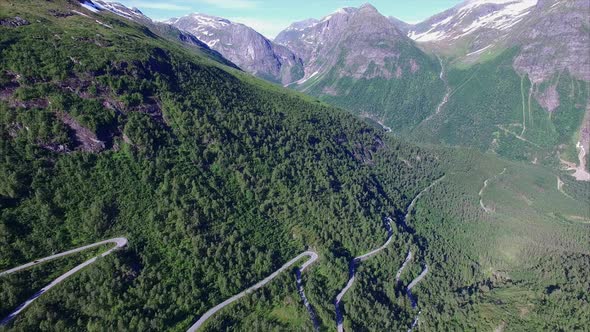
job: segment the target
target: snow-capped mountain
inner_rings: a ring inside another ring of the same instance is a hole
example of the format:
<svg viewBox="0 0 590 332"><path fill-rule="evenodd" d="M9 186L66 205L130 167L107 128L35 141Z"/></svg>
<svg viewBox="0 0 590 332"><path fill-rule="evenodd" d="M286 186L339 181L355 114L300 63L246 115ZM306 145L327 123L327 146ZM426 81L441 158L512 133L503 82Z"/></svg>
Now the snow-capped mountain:
<svg viewBox="0 0 590 332"><path fill-rule="evenodd" d="M535 83L545 81L558 72L566 70L573 76L586 81L590 81L590 35L587 30L590 25L590 3L586 0L469 0L457 6L406 29L408 36L426 47L431 48L442 55L465 61L474 62L483 55L502 51L511 47L521 50L514 63L514 67L519 73L528 75Z"/></svg>
<svg viewBox="0 0 590 332"><path fill-rule="evenodd" d="M101 0L79 0L80 7L92 13L97 13L110 12L129 20L145 26L149 28L155 33L165 38L176 40L188 48L204 53L219 62L232 67L236 67L236 65L223 57L220 53L211 49L207 45L191 34L180 30L172 25L155 21L144 15L139 9L126 7L125 5L116 2ZM97 20L97 24L105 24ZM79 14L86 15L86 14L78 12Z"/></svg>
<svg viewBox="0 0 590 332"><path fill-rule="evenodd" d="M403 33L396 28L387 18L383 16L371 5L366 4L358 8L343 8L319 20L308 20L295 23L277 35L275 42L283 45L293 50L305 63L305 78L297 83L300 84L317 75L333 69L340 56L344 57L344 66L340 66L341 75L357 78L363 77L372 61L376 68L371 75L387 78L396 76L397 68L385 66L388 58L392 60L397 52L397 43L406 39Z"/></svg>
<svg viewBox="0 0 590 332"><path fill-rule="evenodd" d="M590 80L590 2L586 0L470 0L404 30L422 48L443 58L455 82L448 81L453 92L446 102L446 110L426 124L420 135L436 138L442 137L449 142L471 145L481 144L481 140L468 138L496 135L486 148L496 152L509 150L515 137L531 151L522 154L531 161L543 158L539 151L550 146L543 154L554 157L556 151L561 154L571 151L590 149L590 100L588 96ZM501 135L513 135L503 139ZM496 91L489 96L488 91Z"/></svg>
<svg viewBox="0 0 590 332"><path fill-rule="evenodd" d="M123 17L133 20L138 20L143 21L147 20L151 21L151 19L144 15L138 8L134 7L129 8L119 3L106 1L102 0L93 0L95 3L112 12Z"/></svg>
<svg viewBox="0 0 590 332"><path fill-rule="evenodd" d="M408 36L414 40L421 42L457 40L467 36L482 32L484 30L489 30L501 32L507 30L523 20L532 10L537 3L537 0L469 0L457 6L437 15L436 15L425 21L409 28Z"/></svg>
<svg viewBox="0 0 590 332"><path fill-rule="evenodd" d="M106 10L123 17L132 20L145 23L146 22L153 22L150 18L146 16L138 9L134 7L130 8L122 4L114 2L102 0L80 0L80 5L85 8L93 12L97 12Z"/></svg>
<svg viewBox="0 0 590 332"><path fill-rule="evenodd" d="M369 3L356 8L343 8L318 20L309 20L295 23L282 32L275 38L275 42L290 48L302 59L305 66L305 76L292 87L364 116L369 117L398 131L404 130L425 118L436 109L438 98L442 98L443 82L439 79L440 65L436 57L427 55L391 21ZM417 86L423 87L422 91L415 91Z"/></svg>
<svg viewBox="0 0 590 332"><path fill-rule="evenodd" d="M165 22L193 35L213 49L219 52L226 58L235 63L244 70L262 78L283 84L287 84L300 79L303 75L303 65L301 59L286 47L276 44L246 25L233 22L223 18L196 13L182 17L169 19Z"/></svg>

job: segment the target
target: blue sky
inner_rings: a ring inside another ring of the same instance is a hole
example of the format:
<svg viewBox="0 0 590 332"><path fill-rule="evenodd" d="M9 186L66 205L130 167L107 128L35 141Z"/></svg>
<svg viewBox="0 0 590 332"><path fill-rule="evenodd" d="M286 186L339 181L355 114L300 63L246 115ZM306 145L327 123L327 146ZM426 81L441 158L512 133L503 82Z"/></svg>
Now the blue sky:
<svg viewBox="0 0 590 332"><path fill-rule="evenodd" d="M352 0L317 0L313 1L293 0L160 0L115 0L131 7L137 7L152 19L159 20L181 16L194 12L203 13L227 18L233 21L243 23L252 27L266 36L272 38L291 23L308 18L320 18L329 14L342 7L357 7L368 1L377 8L383 15L396 17L410 23L415 23L455 5L461 2L461 0L363 0L356 1Z"/></svg>

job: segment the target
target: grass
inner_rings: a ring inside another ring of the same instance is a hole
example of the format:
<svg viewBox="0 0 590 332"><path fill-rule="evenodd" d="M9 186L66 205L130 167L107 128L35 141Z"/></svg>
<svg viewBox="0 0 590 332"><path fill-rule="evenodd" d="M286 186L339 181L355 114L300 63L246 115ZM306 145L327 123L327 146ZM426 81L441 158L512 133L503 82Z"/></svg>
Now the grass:
<svg viewBox="0 0 590 332"><path fill-rule="evenodd" d="M577 159L575 146L579 138L580 129L590 88L590 84L575 79L567 73L557 74L544 84L533 84L526 75L517 74L512 65L514 57L519 53L517 48L505 50L494 50L479 62L469 65L452 63L449 67L448 80L452 90L450 99L440 115L421 123L412 133L411 137L417 141L424 141L451 146L464 146L475 147L481 151L492 151L505 158L513 160L534 161L553 167L557 165L557 152L572 162ZM559 95L559 105L551 114L537 102L538 96L555 87ZM527 128L523 134L523 123ZM522 134L522 138L516 137Z"/></svg>
<svg viewBox="0 0 590 332"><path fill-rule="evenodd" d="M302 85L296 88L335 106L344 108L354 114L362 116L366 114L392 128L394 133L401 136L408 133L422 121L435 111L437 106L444 94L445 88L443 82L439 79L440 67L437 59L424 53L411 44L402 42L398 42L395 47L400 56L396 60L386 59L383 69L372 63L366 70L365 75L369 76L381 70L387 70L395 74L397 66L403 71L402 77L383 77L378 75L369 79L361 77L357 78L342 74L347 69L344 58L347 50L343 50L336 64L327 71L310 79ZM419 65L419 70L412 74L410 61L414 61Z"/></svg>

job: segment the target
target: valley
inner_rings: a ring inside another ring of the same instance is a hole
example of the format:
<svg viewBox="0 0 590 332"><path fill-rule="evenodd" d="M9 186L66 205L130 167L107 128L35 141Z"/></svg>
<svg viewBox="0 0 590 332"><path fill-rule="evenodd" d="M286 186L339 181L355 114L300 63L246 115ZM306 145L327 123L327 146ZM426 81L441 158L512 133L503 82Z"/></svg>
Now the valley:
<svg viewBox="0 0 590 332"><path fill-rule="evenodd" d="M588 58L590 5L580 0L468 0L418 23L406 23L368 4L342 8L331 13L304 8L311 18L292 23L272 38L241 22L241 17L189 12L196 4L171 5L176 17L152 19L155 8L134 8L104 0L4 0L0 5L0 230L0 331L392 331L503 330L507 331L584 330L590 323L590 145L590 72L583 65ZM239 10L264 12L259 6Z"/></svg>

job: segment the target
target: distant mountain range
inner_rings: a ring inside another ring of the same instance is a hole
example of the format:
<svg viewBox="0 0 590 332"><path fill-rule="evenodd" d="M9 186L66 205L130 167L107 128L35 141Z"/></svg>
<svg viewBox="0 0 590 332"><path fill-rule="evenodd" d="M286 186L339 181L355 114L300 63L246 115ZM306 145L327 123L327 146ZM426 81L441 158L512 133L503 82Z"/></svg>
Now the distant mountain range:
<svg viewBox="0 0 590 332"><path fill-rule="evenodd" d="M476 147L484 151L492 151L507 157L554 164L560 160L582 164L579 153L590 150L590 32L590 4L585 0L469 0L417 24L409 24L392 17L385 17L369 4L356 8L343 8L320 19L312 18L291 24L272 41L246 26L222 18L201 14L192 14L164 22L200 41L245 71L267 80L293 88L372 120L398 135L425 142ZM110 8L132 19L139 12L113 3Z"/></svg>
<svg viewBox="0 0 590 332"><path fill-rule="evenodd" d="M178 18L174 18L164 22L192 34L211 48L217 51L246 71L267 80L283 84L287 84L302 78L304 74L303 61L287 48L281 45L274 43L253 29L242 24L235 23L222 18L197 13Z"/></svg>
<svg viewBox="0 0 590 332"><path fill-rule="evenodd" d="M426 118L433 112L444 93L444 83L439 79L440 63L435 57L426 54L389 19L378 12L375 7L367 4L357 8L344 8L317 21L309 20L296 23L277 36L274 41L297 51L297 55L302 58L305 65L305 78L295 82L290 87L302 91L376 121L398 132L407 132Z"/></svg>
<svg viewBox="0 0 590 332"><path fill-rule="evenodd" d="M586 169L590 87L586 75L589 7L584 2L542 1L514 10L515 2L466 2L421 28L383 15L370 5L342 9L326 17L294 23L272 41L246 26L216 17L196 13L164 23L153 21L139 10L100 0L1 0L0 5L0 315L0 331L68 330L191 331L526 331L585 331L590 324L590 215L588 195L590 175ZM439 33L428 42L411 39L432 33Z"/></svg>

